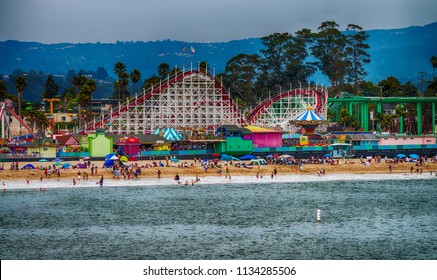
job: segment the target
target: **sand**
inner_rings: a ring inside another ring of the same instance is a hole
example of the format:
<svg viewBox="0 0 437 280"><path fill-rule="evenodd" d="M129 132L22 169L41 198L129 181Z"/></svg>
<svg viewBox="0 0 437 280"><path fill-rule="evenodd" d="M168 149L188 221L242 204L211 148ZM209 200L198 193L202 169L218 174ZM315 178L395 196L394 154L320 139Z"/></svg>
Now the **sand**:
<svg viewBox="0 0 437 280"><path fill-rule="evenodd" d="M372 162L368 167L361 163L359 159L354 159L346 162L340 159L339 164L304 164L301 171L297 165L272 165L256 166L251 169L229 165L229 174L232 176L256 176L258 171L265 177L270 177L274 169L277 168L277 175L292 175L296 174L305 175L316 175L319 170L324 169L326 174L389 174L389 163L385 163L383 159L381 163ZM180 165L187 162L190 167L155 167L143 168L139 178L157 178L157 171L161 169L161 178L173 178L177 173L184 178L194 178L197 174L199 177L212 176L225 176L225 166L226 162L220 162L222 169L221 175L218 171L220 168L209 168L207 173L199 163L194 164L193 160L183 160L175 164ZM10 170L10 163L4 163L4 170L0 171L0 180L13 182L15 180L40 180L41 177L45 178L43 167L53 166L53 162L28 162L34 165L38 169L28 170ZM90 169L71 169L61 170L60 176L52 174L50 178L70 179L77 178L77 172L80 170L83 179L83 173L86 172L89 176L89 180L98 180L102 174L105 179L113 179L112 168L102 168L103 161L92 161L91 163L98 167L97 175L91 175ZM410 168L413 167L413 173L416 173L417 168L415 163L403 163L395 164L391 163L392 167L392 173L403 173L410 174ZM418 168L424 173L437 172L437 163L429 162ZM145 166L153 162L149 160L144 160L135 162L140 166ZM28 163L20 162L19 167L26 165ZM80 162L71 161L70 164L75 165ZM122 176L114 179L124 180Z"/></svg>

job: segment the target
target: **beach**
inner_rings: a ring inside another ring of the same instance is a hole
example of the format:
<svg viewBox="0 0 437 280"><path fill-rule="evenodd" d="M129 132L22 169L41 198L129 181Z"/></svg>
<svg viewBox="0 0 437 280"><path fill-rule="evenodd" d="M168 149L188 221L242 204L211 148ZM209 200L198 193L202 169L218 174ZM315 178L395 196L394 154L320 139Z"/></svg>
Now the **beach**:
<svg viewBox="0 0 437 280"><path fill-rule="evenodd" d="M27 180L32 181L69 180L84 181L84 176L88 175L88 181L98 181L103 176L106 183L108 180L121 181L138 180L144 178L158 178L158 170L160 170L162 179L172 179L179 173L181 183L190 182L195 179L196 175L201 179L207 177L215 178L218 177L226 178L226 167L231 178L238 176L252 177L260 179L281 176L302 176L309 175L323 177L332 174L387 174L392 173L407 176L426 174L426 175L433 174L437 171L437 163L433 162L425 163L421 166L417 166L416 163L409 162L395 163L386 163L383 159L380 163L374 162L363 164L360 159L340 160L334 164L304 164L300 166L296 165L278 165L274 164L270 165L252 166L251 168L239 167L223 161L217 164L222 168L216 167L206 169L197 161L191 160L182 160L176 163L169 163L170 166L164 167L151 167L154 161L150 160L135 161L126 163L127 165L136 164L141 168L141 172L137 178L132 177L113 176L112 168L102 168L104 161L91 161L91 165L97 166L97 174L91 174L91 168L77 168L60 169L60 175L55 174L45 175L44 168L53 167L54 162L20 162L19 165L20 170L10 170L10 163L4 163L4 170L0 170L0 179L7 185L16 184L18 180L24 182ZM20 169L28 163L35 165L35 169L28 170ZM80 161L69 161L73 166L84 162ZM81 172L81 179L78 178L78 172ZM392 167L390 173L389 166Z"/></svg>

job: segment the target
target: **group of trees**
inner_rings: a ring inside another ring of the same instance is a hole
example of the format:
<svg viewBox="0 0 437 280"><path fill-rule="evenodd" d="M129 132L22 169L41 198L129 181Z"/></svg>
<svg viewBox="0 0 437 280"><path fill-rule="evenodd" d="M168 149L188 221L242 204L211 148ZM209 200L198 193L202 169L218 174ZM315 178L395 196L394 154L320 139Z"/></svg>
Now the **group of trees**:
<svg viewBox="0 0 437 280"><path fill-rule="evenodd" d="M302 29L293 35L288 33L277 33L261 38L263 44L266 48L261 50L262 56L255 54L251 55L245 54L238 55L229 60L222 76L224 81L233 91L234 97L238 98L246 107L254 106L258 100L268 97L270 91L275 93L283 89L287 89L294 85L294 87L301 84L306 85L310 76L318 70L329 78L334 92L338 92L348 83L352 84L352 90L356 93L360 91L359 86L366 74L363 68L365 64L370 62L370 57L366 50L370 47L365 43L368 36L359 25L349 24L345 33L338 30L339 25L333 21L326 21L321 24L316 33L308 29Z"/></svg>

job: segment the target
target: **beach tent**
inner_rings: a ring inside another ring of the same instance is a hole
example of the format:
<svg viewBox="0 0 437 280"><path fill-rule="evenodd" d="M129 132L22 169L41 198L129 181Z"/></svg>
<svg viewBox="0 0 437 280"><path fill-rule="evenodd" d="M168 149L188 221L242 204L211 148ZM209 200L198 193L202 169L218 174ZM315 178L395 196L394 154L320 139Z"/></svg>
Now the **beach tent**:
<svg viewBox="0 0 437 280"><path fill-rule="evenodd" d="M240 156L240 160L249 160L257 158L258 157L250 154L249 154L241 157Z"/></svg>
<svg viewBox="0 0 437 280"><path fill-rule="evenodd" d="M163 137L170 141L179 141L183 140L182 134L181 136L174 128L165 128Z"/></svg>
<svg viewBox="0 0 437 280"><path fill-rule="evenodd" d="M32 164L28 164L24 166L23 165L22 169L35 169L35 168Z"/></svg>
<svg viewBox="0 0 437 280"><path fill-rule="evenodd" d="M114 160L110 159L113 158L115 156L118 160L118 157L114 154L107 154L105 158L104 165L104 167L108 168L113 166L114 164Z"/></svg>

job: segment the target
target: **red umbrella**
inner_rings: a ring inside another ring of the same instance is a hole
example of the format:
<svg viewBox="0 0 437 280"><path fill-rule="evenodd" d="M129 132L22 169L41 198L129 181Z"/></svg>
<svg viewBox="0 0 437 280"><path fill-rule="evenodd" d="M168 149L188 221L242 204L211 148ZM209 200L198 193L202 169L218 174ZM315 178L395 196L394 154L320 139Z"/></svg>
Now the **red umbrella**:
<svg viewBox="0 0 437 280"><path fill-rule="evenodd" d="M220 157L222 155L215 153L211 155L214 157Z"/></svg>

